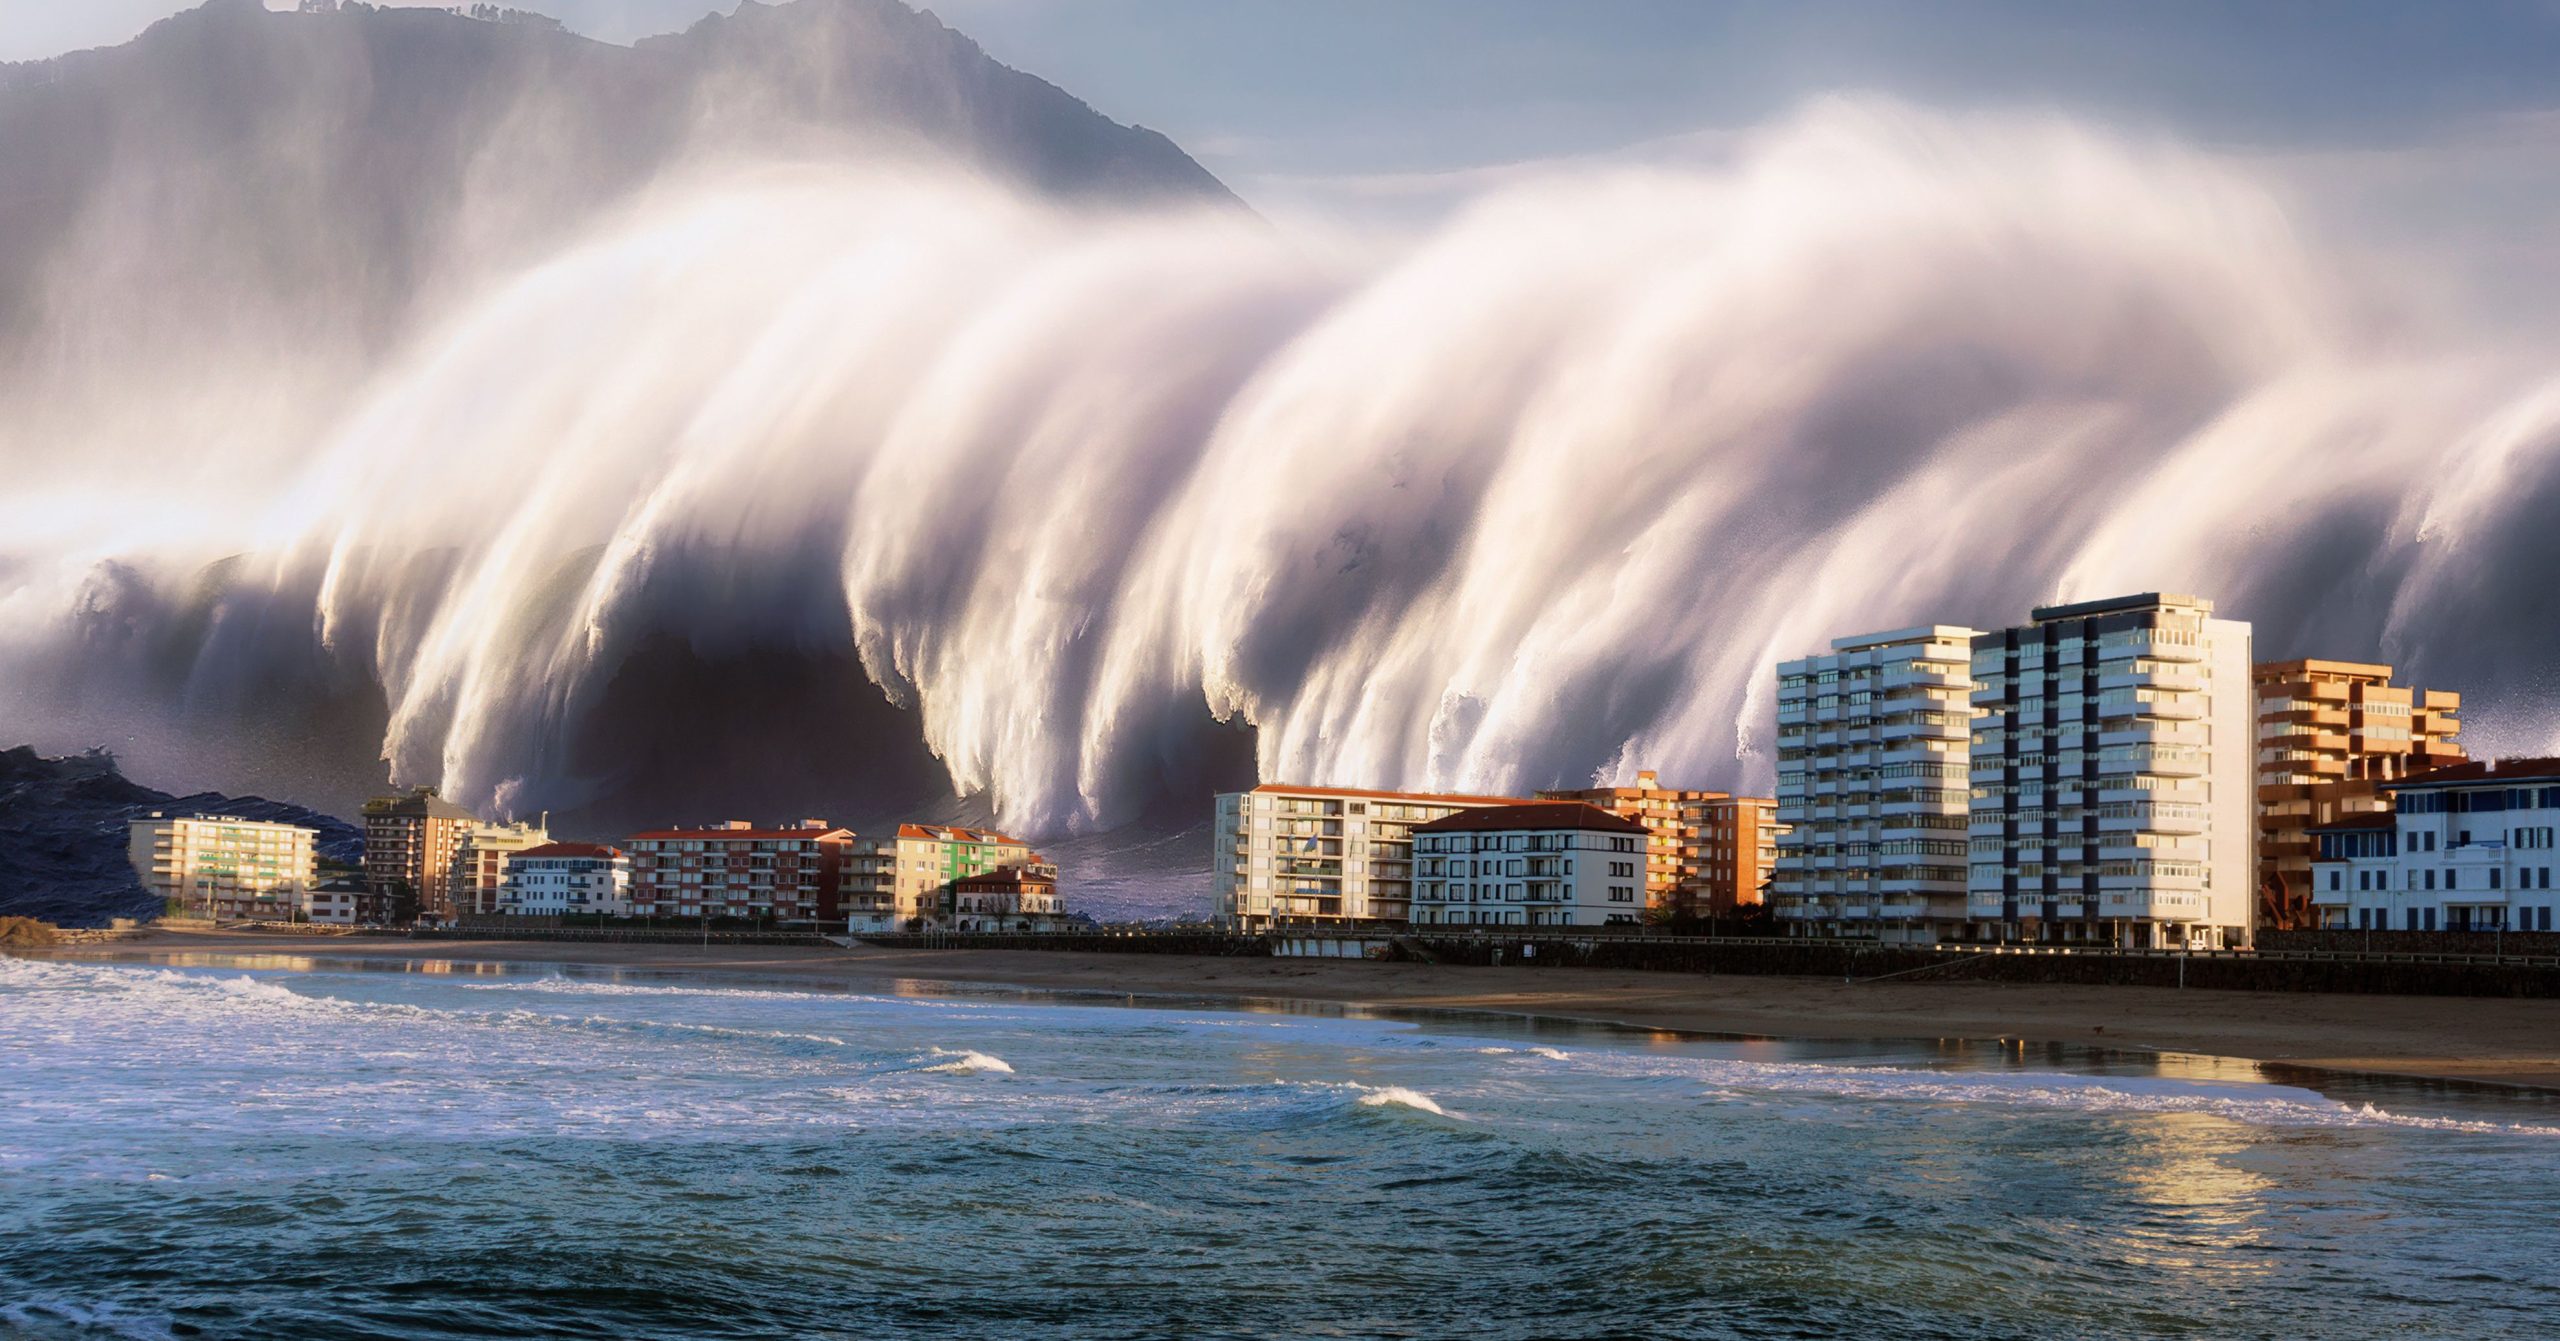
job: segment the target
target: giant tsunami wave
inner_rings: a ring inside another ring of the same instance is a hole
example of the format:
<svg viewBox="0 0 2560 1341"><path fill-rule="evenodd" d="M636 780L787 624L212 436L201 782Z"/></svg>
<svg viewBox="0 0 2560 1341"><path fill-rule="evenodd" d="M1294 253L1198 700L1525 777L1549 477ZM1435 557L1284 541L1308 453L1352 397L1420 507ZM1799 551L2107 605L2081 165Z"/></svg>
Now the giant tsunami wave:
<svg viewBox="0 0 2560 1341"><path fill-rule="evenodd" d="M1070 210L968 179L875 165L777 164L692 172L551 254L480 283L364 376L327 430L247 450L234 432L157 451L13 437L0 539L0 727L35 737L271 716L362 686L393 773L502 809L600 804L620 782L593 764L595 745L692 712L681 700L596 723L639 649L673 641L708 659L778 651L826 659L884 691L959 794L1034 834L1110 828L1148 809L1239 724L1263 777L1488 791L1628 775L1640 764L1698 784L1766 785L1771 663L1845 632L1931 621L2009 623L2035 601L2152 589L2203 591L2257 626L2261 654L2394 658L2425 683L2468 690L2475 738L2520 749L2548 742L2560 548L2560 387L2547 354L2418 317L2231 161L2046 118L1967 116L1847 99L1812 106L1708 162L1523 171L1417 239L1275 227L1236 212ZM255 415L255 387L192 414ZM860 745L884 761L918 757L911 739Z"/></svg>

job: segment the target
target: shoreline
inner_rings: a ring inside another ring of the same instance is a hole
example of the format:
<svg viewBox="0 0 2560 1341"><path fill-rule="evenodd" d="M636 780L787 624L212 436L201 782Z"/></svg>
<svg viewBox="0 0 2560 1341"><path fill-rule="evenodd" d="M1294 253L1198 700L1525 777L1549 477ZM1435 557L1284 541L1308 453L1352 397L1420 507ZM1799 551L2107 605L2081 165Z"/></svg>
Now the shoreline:
<svg viewBox="0 0 2560 1341"><path fill-rule="evenodd" d="M119 941L9 951L29 958L132 963L209 956L514 965L709 973L855 988L916 982L1138 998L1318 1003L1379 1009L1474 1011L1682 1033L1742 1038L2060 1043L2130 1051L2226 1057L2267 1066L2560 1091L2560 1000L2243 992L2200 989L1950 981L1852 984L1824 978L1684 974L1577 968L1500 967L1026 950L853 949L405 939L151 930Z"/></svg>

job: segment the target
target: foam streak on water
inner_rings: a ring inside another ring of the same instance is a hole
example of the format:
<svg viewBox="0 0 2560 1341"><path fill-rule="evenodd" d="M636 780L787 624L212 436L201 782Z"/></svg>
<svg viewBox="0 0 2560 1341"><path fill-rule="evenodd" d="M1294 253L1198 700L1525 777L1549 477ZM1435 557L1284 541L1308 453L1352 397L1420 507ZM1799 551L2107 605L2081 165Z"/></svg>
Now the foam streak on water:
<svg viewBox="0 0 2560 1341"><path fill-rule="evenodd" d="M2560 1132L2545 1105L2405 1093L2373 1101L2091 1057L2050 1068L1891 1049L1658 1042L1591 1030L1523 1037L1520 1025L1062 1004L999 996L923 999L721 983L141 968L0 959L0 1327L36 1335L521 1334L735 1336L836 1331L858 1316L864 1335L1267 1335L1284 1333L1765 1335L1772 1327L1878 1336L2492 1334L2548 1305L2560 1238L2542 1209L2560 1189ZM1540 1298L1538 1318L1484 1310L1483 1297Z"/></svg>

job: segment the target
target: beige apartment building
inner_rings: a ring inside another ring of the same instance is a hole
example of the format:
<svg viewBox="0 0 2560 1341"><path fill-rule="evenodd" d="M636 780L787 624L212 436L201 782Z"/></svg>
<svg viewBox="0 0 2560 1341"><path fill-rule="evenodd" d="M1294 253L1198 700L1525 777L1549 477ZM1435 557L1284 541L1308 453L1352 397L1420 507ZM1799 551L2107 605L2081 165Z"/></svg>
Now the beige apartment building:
<svg viewBox="0 0 2560 1341"><path fill-rule="evenodd" d="M454 915L490 915L502 912L500 894L510 859L517 854L550 843L546 818L543 822L506 824L479 821L466 828L455 857L446 905Z"/></svg>
<svg viewBox="0 0 2560 1341"><path fill-rule="evenodd" d="M1282 926L1344 926L1406 923L1413 894L1413 826L1470 808L1529 804L1529 798L1365 790L1274 783L1216 797L1213 854L1217 917L1228 925L1250 931Z"/></svg>
<svg viewBox="0 0 2560 1341"><path fill-rule="evenodd" d="M129 822L128 857L143 887L166 903L193 915L221 919L291 921L307 919L309 897L317 881L314 844L318 831L306 827L220 816L166 816L156 813Z"/></svg>
<svg viewBox="0 0 2560 1341"><path fill-rule="evenodd" d="M2464 748L2453 740L2459 731L2459 694L2394 686L2389 665L2307 659L2257 664L2253 675L2257 700L2257 777L2260 923L2276 929L2307 928L2315 924L2312 881L2318 842L2310 830L2362 815L2390 813L2392 805L2381 786L2466 760Z"/></svg>
<svg viewBox="0 0 2560 1341"><path fill-rule="evenodd" d="M1642 769L1631 787L1540 790L1538 800L1576 802L1594 806L1643 826L1648 837L1644 885L1646 909L1667 912L1683 911L1684 896L1701 889L1708 878L1702 860L1699 828L1705 803L1731 800L1724 792L1660 787L1656 771Z"/></svg>
<svg viewBox="0 0 2560 1341"><path fill-rule="evenodd" d="M842 910L852 931L895 931L948 920L957 910L953 897L955 884L1008 867L1043 863L1025 841L995 831L965 827L901 823L890 837L855 842L847 857ZM1032 890L1032 902L1039 903L1038 890ZM1054 871L1051 867L1051 889L1054 893Z"/></svg>

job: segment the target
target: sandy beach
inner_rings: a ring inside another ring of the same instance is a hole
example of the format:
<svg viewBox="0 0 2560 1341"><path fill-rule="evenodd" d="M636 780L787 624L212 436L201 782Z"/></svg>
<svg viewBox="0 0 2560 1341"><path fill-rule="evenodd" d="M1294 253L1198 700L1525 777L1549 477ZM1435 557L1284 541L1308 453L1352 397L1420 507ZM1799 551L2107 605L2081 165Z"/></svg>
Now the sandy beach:
<svg viewBox="0 0 2560 1341"><path fill-rule="evenodd" d="M1802 1038L1951 1039L2073 1043L2445 1080L2560 1088L2560 1001L2213 991L1963 982L1847 983L1829 979L1669 974L1566 968L1522 968L1024 951L790 948L388 939L155 931L120 941L31 952L70 959L187 963L199 956L280 956L467 964L559 964L712 973L884 989L900 981L1033 989L1116 996L1294 1000L1384 1007L1494 1011L1712 1034Z"/></svg>

